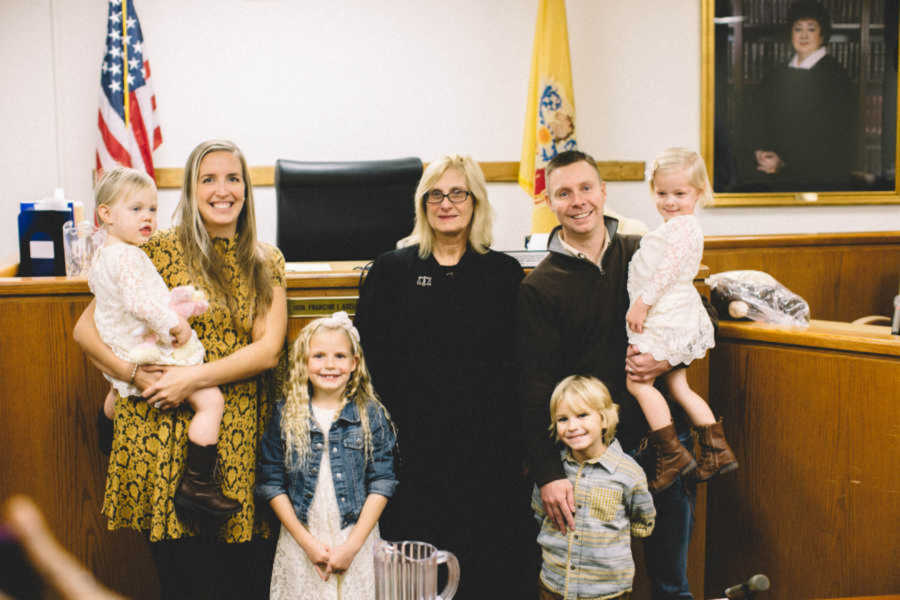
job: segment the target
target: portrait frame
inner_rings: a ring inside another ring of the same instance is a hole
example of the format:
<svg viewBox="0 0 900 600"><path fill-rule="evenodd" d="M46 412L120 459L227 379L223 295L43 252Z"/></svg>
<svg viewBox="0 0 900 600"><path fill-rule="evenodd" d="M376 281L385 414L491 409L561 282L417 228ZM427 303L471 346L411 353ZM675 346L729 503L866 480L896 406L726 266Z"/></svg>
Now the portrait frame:
<svg viewBox="0 0 900 600"><path fill-rule="evenodd" d="M771 32L788 25L776 22L779 10L784 15L790 0L701 0L701 152L706 162L713 188L713 199L709 206L846 205L900 204L900 188L896 177L900 156L900 131L897 66L900 59L897 41L900 19L891 8L884 9L880 37L889 50L881 52L881 91L875 99L868 79L858 78L855 90L859 98L857 106L868 107L877 100L881 102L880 125L876 130L859 114L859 129L854 130L854 140L860 140L855 148L851 183L830 188L828 183L811 181L805 190L805 184L787 184L780 190L777 183L766 189L750 179L742 180L740 172L749 173L753 166L735 167L737 155L741 161L748 161L745 139L738 139L728 125L745 118L735 97L746 98L748 94L739 87L745 79L741 68L751 64L747 57L735 57L735 47L745 48L740 34L732 33L737 29L769 20L767 25L754 25L760 30ZM845 0L848 6L859 10L859 24L838 23L834 31L858 29L856 51L849 59L859 61L859 72L867 73L874 63L871 40L865 50L863 32L880 26L872 23L872 7L883 0ZM873 130L881 141L876 151L870 150ZM735 13L730 16L716 18L718 6L720 13ZM722 76L731 65L737 73ZM825 0L830 4L840 6L841 0ZM876 166L871 172L865 169L870 163ZM729 40L730 47L723 45L723 39ZM753 67L757 76L761 68ZM869 146L862 145L865 136Z"/></svg>

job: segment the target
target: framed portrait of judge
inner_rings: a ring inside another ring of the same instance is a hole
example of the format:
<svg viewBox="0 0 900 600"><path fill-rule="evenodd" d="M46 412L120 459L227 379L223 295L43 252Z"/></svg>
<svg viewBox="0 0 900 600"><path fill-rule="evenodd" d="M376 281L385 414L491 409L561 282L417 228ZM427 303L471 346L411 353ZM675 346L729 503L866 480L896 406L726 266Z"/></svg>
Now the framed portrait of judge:
<svg viewBox="0 0 900 600"><path fill-rule="evenodd" d="M713 206L833 204L900 204L896 176L898 156L898 0L702 0L702 150L713 184Z"/></svg>

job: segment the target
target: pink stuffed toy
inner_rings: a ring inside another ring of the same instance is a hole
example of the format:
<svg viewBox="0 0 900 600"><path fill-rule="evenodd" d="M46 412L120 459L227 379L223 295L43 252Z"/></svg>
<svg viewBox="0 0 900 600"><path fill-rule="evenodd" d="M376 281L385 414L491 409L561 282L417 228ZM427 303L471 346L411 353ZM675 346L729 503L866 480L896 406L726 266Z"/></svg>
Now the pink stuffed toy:
<svg viewBox="0 0 900 600"><path fill-rule="evenodd" d="M171 289L169 306L185 319L202 314L208 309L209 305L204 293L192 286L179 286Z"/></svg>
<svg viewBox="0 0 900 600"><path fill-rule="evenodd" d="M209 304L204 293L191 285L174 287L170 293L169 305L177 314L186 319L202 314L208 309ZM131 360L138 364L152 364L158 362L162 356L157 335L153 332L148 330L144 325L134 334L143 336L143 341L130 351ZM173 359L180 362L184 355L191 352L190 346L195 342L191 341L181 347L172 349L172 355Z"/></svg>

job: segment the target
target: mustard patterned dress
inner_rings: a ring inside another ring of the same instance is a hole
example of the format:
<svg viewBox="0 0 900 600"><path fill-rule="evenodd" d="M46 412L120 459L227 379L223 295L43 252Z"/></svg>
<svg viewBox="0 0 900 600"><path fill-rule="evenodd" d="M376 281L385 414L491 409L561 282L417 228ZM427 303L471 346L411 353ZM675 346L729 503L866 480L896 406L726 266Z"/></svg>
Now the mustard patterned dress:
<svg viewBox="0 0 900 600"><path fill-rule="evenodd" d="M146 532L151 542L193 535L193 531L176 517L173 499L185 461L187 446L187 427L193 412L187 403L175 410L157 410L141 399L121 398L116 403L115 430L106 483L102 513L108 517L108 529L130 528ZM218 535L226 542L247 542L255 534L269 535L268 525L256 517L253 498L258 444L275 399L274 393L287 362L283 352L280 367L252 378L219 386L226 400L218 443L218 453L224 493L242 502L242 510L226 522ZM214 245L225 258L226 276L241 325L240 330L235 329L225 298L209 297L210 309L190 321L206 350L206 360L210 362L227 356L250 343L254 307L249 284L240 275L236 266L236 237L232 239L214 239ZM174 229L156 233L143 247L169 288L187 284L201 285L191 277L181 259L182 253ZM273 286L285 287L284 258L277 248L265 245L271 256Z"/></svg>

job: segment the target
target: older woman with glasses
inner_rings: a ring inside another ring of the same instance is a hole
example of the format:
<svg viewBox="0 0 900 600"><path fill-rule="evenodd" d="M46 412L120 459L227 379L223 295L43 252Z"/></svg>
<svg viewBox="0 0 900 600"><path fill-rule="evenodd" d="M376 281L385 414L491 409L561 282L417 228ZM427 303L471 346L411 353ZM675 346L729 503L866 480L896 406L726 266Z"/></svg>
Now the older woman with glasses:
<svg viewBox="0 0 900 600"><path fill-rule="evenodd" d="M492 209L487 199L485 179L478 165L468 156L448 155L430 164L419 182L414 199L416 220L412 234L400 244L405 246L377 257L362 286L356 319L376 389L397 423L401 485L381 521L384 538L422 540L456 553L461 565L460 597L518 597L510 593L534 544L528 517L527 487L521 474L520 411L515 405L514 322L516 295L523 272L516 260L489 248L492 241Z"/></svg>

